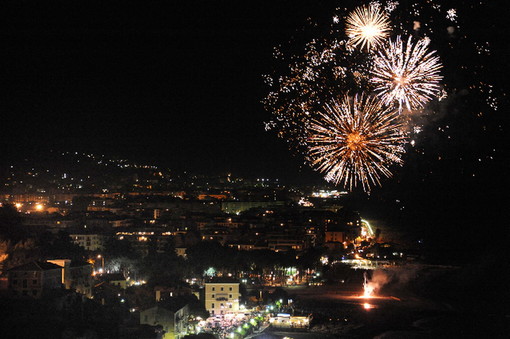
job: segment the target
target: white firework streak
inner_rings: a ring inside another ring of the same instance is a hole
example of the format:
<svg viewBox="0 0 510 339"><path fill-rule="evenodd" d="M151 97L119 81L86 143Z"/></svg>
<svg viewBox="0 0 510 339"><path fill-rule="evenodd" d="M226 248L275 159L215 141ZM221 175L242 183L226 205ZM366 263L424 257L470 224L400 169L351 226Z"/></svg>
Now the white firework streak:
<svg viewBox="0 0 510 339"><path fill-rule="evenodd" d="M372 185L380 185L381 176L388 177L392 176L389 166L395 164L402 164L401 155L405 151L404 146L407 139L397 110L382 106L379 98L361 95L352 97L347 95L339 100L335 100L325 105L325 110L315 119L311 121L308 127L310 134L308 141L308 153L313 167L320 172L325 174L325 179L341 185L351 190L361 182L363 189L369 193Z"/></svg>
<svg viewBox="0 0 510 339"><path fill-rule="evenodd" d="M370 81L375 87L375 91L385 104L389 105L397 103L400 111L405 107L409 110L423 108L426 103L439 95L441 90L440 83L442 77L439 73L442 67L439 57L435 55L435 51L428 51L428 40L422 38L413 44L411 36L405 44L398 35L394 41L389 40L387 46L380 48L374 60L374 65L371 75Z"/></svg>
<svg viewBox="0 0 510 339"><path fill-rule="evenodd" d="M388 37L391 28L388 16L376 6L362 6L357 8L346 17L346 33L349 38L349 43L357 48L359 45L362 50L366 47L367 51L378 45Z"/></svg>

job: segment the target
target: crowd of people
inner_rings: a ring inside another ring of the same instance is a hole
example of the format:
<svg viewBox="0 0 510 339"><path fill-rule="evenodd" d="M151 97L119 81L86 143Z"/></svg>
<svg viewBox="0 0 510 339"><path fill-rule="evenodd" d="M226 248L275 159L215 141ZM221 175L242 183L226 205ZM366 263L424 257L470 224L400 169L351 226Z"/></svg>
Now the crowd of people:
<svg viewBox="0 0 510 339"><path fill-rule="evenodd" d="M242 327L246 324L249 324L251 319L253 319L255 315L249 312L245 313L220 315L212 316L203 321L200 324L202 331L215 334L220 338L231 338L231 333L236 332L238 328ZM251 325L246 331L252 330L255 328Z"/></svg>

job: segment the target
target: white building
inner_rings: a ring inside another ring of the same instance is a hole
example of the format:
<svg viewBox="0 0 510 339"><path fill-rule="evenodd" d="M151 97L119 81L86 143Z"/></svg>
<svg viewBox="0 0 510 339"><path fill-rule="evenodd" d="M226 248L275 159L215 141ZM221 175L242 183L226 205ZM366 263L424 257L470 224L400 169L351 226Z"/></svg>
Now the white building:
<svg viewBox="0 0 510 339"><path fill-rule="evenodd" d="M89 251L100 251L104 249L104 244L105 236L98 234L71 234L70 236L73 242Z"/></svg>
<svg viewBox="0 0 510 339"><path fill-rule="evenodd" d="M233 280L218 279L205 283L205 309L210 312L211 315L222 315L232 313L237 313L239 310L239 301L240 295L239 290L240 282Z"/></svg>

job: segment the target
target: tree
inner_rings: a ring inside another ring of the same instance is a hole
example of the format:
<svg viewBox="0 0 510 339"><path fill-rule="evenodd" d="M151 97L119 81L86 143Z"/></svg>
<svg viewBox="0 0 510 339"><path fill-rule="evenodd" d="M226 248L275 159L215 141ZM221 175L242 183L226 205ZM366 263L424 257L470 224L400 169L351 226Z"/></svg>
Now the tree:
<svg viewBox="0 0 510 339"><path fill-rule="evenodd" d="M132 286L127 288L125 292L126 297L129 303L129 307L137 307L140 309L145 309L149 307L154 304L155 297L153 289L148 287L146 284L141 286Z"/></svg>
<svg viewBox="0 0 510 339"><path fill-rule="evenodd" d="M28 233L26 229L22 224L22 219L20 215L14 206L10 204L4 204L0 206L0 239L9 240L13 242L17 242L25 239L28 237Z"/></svg>
<svg viewBox="0 0 510 339"><path fill-rule="evenodd" d="M77 244L73 243L69 235L66 231L59 231L57 235L54 235L48 232L42 234L38 239L38 245L41 249L42 256L49 259L54 258L65 258L73 260L82 260L86 259L86 251L81 247Z"/></svg>
<svg viewBox="0 0 510 339"><path fill-rule="evenodd" d="M208 242L201 242L193 246L189 247L186 251L189 266L194 270L196 274L201 274L210 267L218 269L229 267L234 263L232 250L224 247L219 243L214 241Z"/></svg>
<svg viewBox="0 0 510 339"><path fill-rule="evenodd" d="M6 240L0 240L0 275L3 271L4 262L8 259L9 256L10 242L11 241Z"/></svg>
<svg viewBox="0 0 510 339"><path fill-rule="evenodd" d="M323 254L324 250L323 249L315 248L310 248L305 252L301 255L297 261L297 265L302 269L314 269L320 265L321 265L320 259Z"/></svg>
<svg viewBox="0 0 510 339"><path fill-rule="evenodd" d="M150 286L175 284L181 280L186 272L183 259L177 256L175 252L164 252L162 253L152 252L142 259L139 271L139 274L145 278Z"/></svg>
<svg viewBox="0 0 510 339"><path fill-rule="evenodd" d="M279 287L277 287L273 292L268 295L267 296L267 303L274 303L278 301L279 302L283 304L287 304L288 302L288 294L283 288Z"/></svg>
<svg viewBox="0 0 510 339"><path fill-rule="evenodd" d="M136 259L136 255L129 241L126 239L119 240L114 237L111 237L106 240L104 247L104 255L113 258L123 257Z"/></svg>
<svg viewBox="0 0 510 339"><path fill-rule="evenodd" d="M8 251L8 256L4 263L4 268L9 268L24 264L33 261L40 259L40 248L37 243L33 238L27 238L27 239L19 241L12 245Z"/></svg>

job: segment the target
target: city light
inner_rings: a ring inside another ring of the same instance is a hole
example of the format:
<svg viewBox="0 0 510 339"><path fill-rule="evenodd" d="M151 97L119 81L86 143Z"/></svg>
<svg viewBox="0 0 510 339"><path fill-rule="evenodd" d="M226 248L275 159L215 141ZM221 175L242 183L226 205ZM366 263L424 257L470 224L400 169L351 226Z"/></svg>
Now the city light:
<svg viewBox="0 0 510 339"><path fill-rule="evenodd" d="M367 303L363 303L363 308L367 310L369 310L375 307L371 304Z"/></svg>
<svg viewBox="0 0 510 339"><path fill-rule="evenodd" d="M508 63L504 56L510 22L498 1L474 1L452 9L454 2L424 0L316 1L303 6L289 2L257 2L255 7L203 1L200 6L162 5L127 14L123 5L114 8L116 18L80 7L72 16L45 9L42 20L28 20L9 10L8 42L4 47L5 117L0 125L5 146L0 163L0 303L6 307L1 317L19 337L178 337L197 336L238 339L272 336L319 338L400 335L499 337L508 336L504 281L506 214L502 197L506 197L508 113ZM486 228L495 236L484 239ZM259 115L257 104L268 112Z"/></svg>

